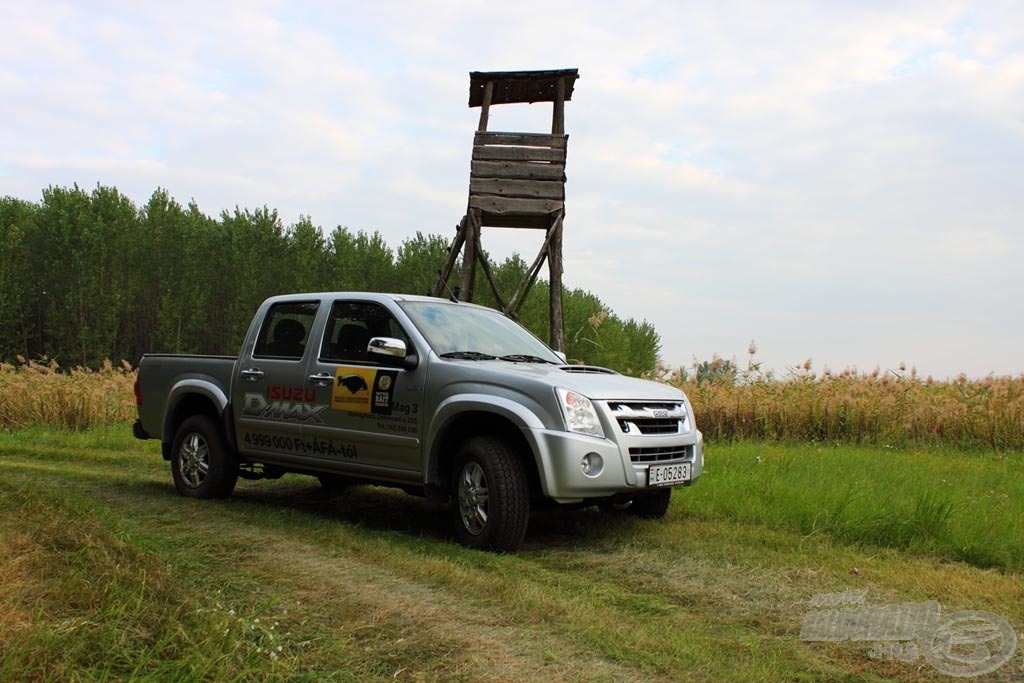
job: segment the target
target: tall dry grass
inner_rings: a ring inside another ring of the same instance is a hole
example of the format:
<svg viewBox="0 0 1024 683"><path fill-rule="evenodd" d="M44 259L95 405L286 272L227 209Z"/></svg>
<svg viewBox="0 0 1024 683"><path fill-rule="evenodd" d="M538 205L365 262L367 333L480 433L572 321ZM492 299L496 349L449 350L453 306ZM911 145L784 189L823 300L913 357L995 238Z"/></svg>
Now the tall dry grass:
<svg viewBox="0 0 1024 683"><path fill-rule="evenodd" d="M814 373L808 363L780 379L759 371L755 362L744 371L714 375L710 381L668 372L667 381L685 390L692 401L700 428L709 440L768 440L792 442L832 442L871 445L913 446L948 446L964 448L1024 449L1024 377L989 377L973 381L961 376L950 382L919 378L913 371ZM54 361L31 362L20 359L17 364L0 364L0 430L40 424L74 430L129 421L136 416L132 389L135 372L126 361L115 367L108 361L98 370L60 368Z"/></svg>
<svg viewBox="0 0 1024 683"><path fill-rule="evenodd" d="M1024 449L1024 377L989 377L972 381L962 375L950 382L919 378L913 370L861 373L854 370L816 375L808 362L782 378L760 373L754 363L747 370L700 380L677 373L668 380L688 393L701 429L710 440L736 440L753 439L798 442L836 442L856 444L906 446L949 446L967 448Z"/></svg>
<svg viewBox="0 0 1024 683"><path fill-rule="evenodd" d="M135 372L125 360L117 368L106 360L98 371L81 368L63 369L54 361L27 361L19 356L17 364L0 363L0 429L7 430L42 424L64 429L78 430L128 421L135 416L135 408L133 388Z"/></svg>

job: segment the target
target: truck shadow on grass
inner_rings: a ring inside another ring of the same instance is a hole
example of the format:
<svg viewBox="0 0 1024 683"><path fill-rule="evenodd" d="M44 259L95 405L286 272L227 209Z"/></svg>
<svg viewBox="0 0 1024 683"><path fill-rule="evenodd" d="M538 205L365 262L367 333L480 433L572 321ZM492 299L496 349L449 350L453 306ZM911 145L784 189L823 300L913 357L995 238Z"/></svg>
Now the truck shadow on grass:
<svg viewBox="0 0 1024 683"><path fill-rule="evenodd" d="M455 543L449 506L433 504L395 489L366 485L354 485L340 492L328 492L310 477L289 475L277 482L241 483L230 498L232 502L306 514L312 518L350 524L364 531L397 533L412 537ZM548 507L534 510L531 514L529 529L521 551L556 548L569 551L577 546L592 551L595 543L613 546L643 533L647 523L620 515L599 512L596 507L559 509Z"/></svg>

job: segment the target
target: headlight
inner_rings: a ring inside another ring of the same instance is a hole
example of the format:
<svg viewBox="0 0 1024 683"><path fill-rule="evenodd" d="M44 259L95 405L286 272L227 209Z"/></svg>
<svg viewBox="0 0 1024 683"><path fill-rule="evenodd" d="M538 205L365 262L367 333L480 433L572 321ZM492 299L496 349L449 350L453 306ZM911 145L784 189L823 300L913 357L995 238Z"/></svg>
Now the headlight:
<svg viewBox="0 0 1024 683"><path fill-rule="evenodd" d="M580 394L564 388L557 388L557 392L565 419L568 430L604 438L604 433L596 411L590 399Z"/></svg>

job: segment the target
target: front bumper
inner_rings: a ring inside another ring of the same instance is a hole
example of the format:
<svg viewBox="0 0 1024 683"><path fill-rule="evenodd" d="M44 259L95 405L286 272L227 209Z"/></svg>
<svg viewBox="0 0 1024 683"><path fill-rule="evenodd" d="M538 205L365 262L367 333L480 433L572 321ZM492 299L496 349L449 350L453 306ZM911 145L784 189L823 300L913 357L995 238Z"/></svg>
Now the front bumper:
<svg viewBox="0 0 1024 683"><path fill-rule="evenodd" d="M632 462L628 447L608 439L555 430L533 430L534 452L538 454L538 469L544 494L559 503L571 503L591 499L607 498L624 493L633 493L647 488L647 472L651 462ZM701 475L703 466L703 441L700 431L693 431L683 439L677 437L671 440L674 446L686 446L684 455L676 459L657 461L658 465L687 462L691 464L691 483ZM602 466L598 469L592 467L589 473L583 472L582 461L587 454L598 457ZM670 439L657 439L667 444Z"/></svg>

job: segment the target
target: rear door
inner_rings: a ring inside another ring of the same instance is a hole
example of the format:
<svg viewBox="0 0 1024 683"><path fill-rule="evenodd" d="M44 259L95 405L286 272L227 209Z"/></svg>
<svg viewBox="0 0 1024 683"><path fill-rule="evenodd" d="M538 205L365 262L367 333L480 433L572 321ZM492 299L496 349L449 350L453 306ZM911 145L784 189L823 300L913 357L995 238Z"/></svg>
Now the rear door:
<svg viewBox="0 0 1024 683"><path fill-rule="evenodd" d="M316 404L316 390L306 382L306 364L310 356L315 355L314 345L309 342L319 304L316 300L305 301L287 301L274 304L268 309L254 344L243 348L239 366L240 375L235 382L231 399L236 411L238 448L244 454L258 456L262 453L276 454L301 452L302 426L322 423L326 406Z"/></svg>

